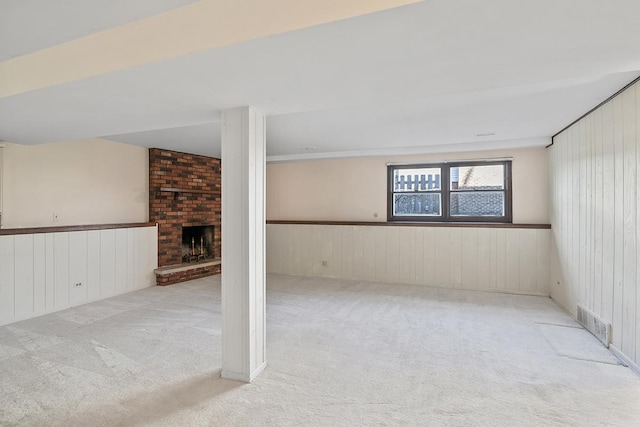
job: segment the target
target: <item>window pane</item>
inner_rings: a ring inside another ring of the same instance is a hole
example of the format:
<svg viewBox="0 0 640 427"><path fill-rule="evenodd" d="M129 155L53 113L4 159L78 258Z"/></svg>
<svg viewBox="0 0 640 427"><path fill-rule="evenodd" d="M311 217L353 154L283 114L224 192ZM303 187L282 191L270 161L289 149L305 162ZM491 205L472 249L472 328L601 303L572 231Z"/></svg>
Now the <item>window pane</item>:
<svg viewBox="0 0 640 427"><path fill-rule="evenodd" d="M450 216L505 216L504 199L504 192L465 192L453 193L452 191L450 201Z"/></svg>
<svg viewBox="0 0 640 427"><path fill-rule="evenodd" d="M441 216L441 197L440 193L413 193L411 194L394 194L394 198L393 215L398 216Z"/></svg>
<svg viewBox="0 0 640 427"><path fill-rule="evenodd" d="M481 165L479 166L471 166L451 167L450 171L451 191L460 190L500 190L504 189L504 165Z"/></svg>
<svg viewBox="0 0 640 427"><path fill-rule="evenodd" d="M414 169L395 169L393 173L394 187L393 192L401 192L405 191L409 192L422 191L441 191L441 168L416 168Z"/></svg>

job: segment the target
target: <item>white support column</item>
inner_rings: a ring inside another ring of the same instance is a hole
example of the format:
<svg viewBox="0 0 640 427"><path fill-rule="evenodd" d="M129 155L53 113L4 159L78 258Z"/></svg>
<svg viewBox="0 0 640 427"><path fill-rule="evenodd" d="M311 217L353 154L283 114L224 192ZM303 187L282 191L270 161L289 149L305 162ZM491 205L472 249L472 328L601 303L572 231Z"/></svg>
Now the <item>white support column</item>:
<svg viewBox="0 0 640 427"><path fill-rule="evenodd" d="M251 106L223 111L222 116L222 326L222 377L250 383L266 366L265 348L266 334L265 304L266 300L265 261L265 115Z"/></svg>

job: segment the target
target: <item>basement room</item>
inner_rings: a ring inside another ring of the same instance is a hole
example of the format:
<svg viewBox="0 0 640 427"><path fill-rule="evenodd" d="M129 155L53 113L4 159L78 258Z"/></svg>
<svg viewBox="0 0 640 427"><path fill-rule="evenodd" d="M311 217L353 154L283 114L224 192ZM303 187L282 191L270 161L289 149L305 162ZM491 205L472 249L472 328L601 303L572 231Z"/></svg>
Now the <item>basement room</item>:
<svg viewBox="0 0 640 427"><path fill-rule="evenodd" d="M6 0L0 2L0 426L639 426L640 420L640 3L636 0L339 0L188 0L84 1Z"/></svg>

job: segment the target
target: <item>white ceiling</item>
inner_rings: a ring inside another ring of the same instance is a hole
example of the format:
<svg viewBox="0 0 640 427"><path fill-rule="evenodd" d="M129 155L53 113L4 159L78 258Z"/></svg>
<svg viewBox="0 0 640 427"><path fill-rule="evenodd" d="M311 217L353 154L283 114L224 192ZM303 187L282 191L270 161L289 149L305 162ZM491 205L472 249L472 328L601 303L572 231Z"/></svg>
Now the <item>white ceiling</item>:
<svg viewBox="0 0 640 427"><path fill-rule="evenodd" d="M544 0L530 1L494 0L434 0L185 56L0 99L0 139L28 144L97 137L144 146L152 146L218 156L220 109L252 104L267 113L267 151L272 157L344 155L407 148L449 147L490 148L498 141L513 141L514 147L538 137L549 137L640 74L640 3L636 0Z"/></svg>

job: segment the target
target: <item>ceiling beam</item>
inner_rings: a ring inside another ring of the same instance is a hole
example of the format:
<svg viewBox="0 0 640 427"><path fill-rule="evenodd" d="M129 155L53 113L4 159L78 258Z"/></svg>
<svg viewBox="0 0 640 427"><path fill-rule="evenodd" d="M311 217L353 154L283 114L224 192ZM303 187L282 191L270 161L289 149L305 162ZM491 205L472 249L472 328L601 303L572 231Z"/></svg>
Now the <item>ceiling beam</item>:
<svg viewBox="0 0 640 427"><path fill-rule="evenodd" d="M376 12L417 2L418 0L226 0L204 0L180 8L64 43L0 63L0 98L11 96L142 65L318 25Z"/></svg>

